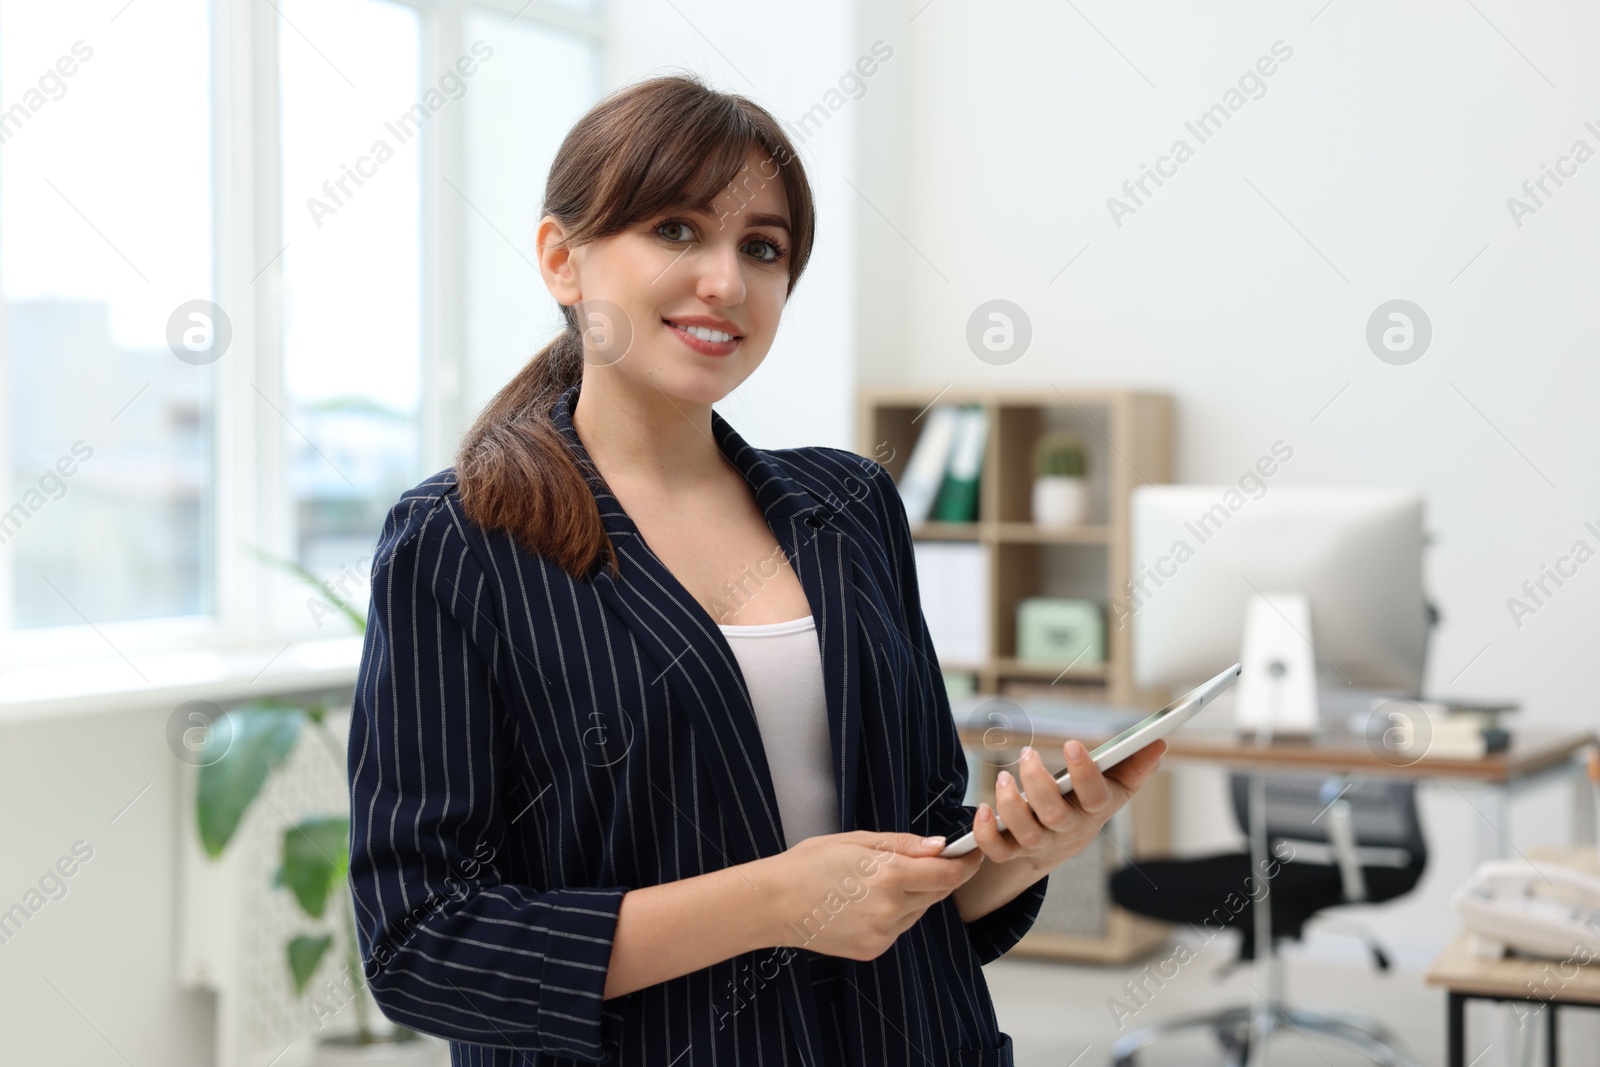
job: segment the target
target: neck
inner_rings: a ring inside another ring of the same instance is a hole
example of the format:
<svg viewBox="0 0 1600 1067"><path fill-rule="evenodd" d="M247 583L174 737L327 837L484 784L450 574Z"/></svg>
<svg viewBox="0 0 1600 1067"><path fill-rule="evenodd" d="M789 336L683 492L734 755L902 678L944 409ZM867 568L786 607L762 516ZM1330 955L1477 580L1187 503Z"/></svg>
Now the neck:
<svg viewBox="0 0 1600 1067"><path fill-rule="evenodd" d="M647 382L643 387L609 368L586 364L572 420L581 441L603 478L610 484L645 481L667 488L695 485L721 473L726 464L712 432L710 404L671 397Z"/></svg>

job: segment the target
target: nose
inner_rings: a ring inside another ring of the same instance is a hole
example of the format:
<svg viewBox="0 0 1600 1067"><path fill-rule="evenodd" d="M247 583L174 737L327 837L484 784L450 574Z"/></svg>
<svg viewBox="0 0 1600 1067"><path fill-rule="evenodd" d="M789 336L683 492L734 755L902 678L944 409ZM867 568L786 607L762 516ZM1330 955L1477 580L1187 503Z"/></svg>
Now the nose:
<svg viewBox="0 0 1600 1067"><path fill-rule="evenodd" d="M736 241L731 238L710 241L705 253L699 259L699 274L697 282L697 296L709 303L736 306L744 301L745 287Z"/></svg>

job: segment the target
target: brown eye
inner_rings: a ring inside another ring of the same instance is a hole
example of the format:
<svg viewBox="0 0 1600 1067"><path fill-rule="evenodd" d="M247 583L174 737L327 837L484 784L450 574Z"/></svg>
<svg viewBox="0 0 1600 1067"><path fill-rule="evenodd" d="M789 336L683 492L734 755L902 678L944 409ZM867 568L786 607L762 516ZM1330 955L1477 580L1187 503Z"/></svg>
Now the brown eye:
<svg viewBox="0 0 1600 1067"><path fill-rule="evenodd" d="M745 249L752 252L761 262L772 263L783 257L783 249L773 241L765 238L755 238L746 244Z"/></svg>

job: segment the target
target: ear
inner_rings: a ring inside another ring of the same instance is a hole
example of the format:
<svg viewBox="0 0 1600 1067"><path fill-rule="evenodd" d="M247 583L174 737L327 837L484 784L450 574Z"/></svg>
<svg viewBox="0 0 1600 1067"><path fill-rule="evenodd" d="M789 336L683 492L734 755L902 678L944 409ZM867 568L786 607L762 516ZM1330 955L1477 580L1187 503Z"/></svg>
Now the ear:
<svg viewBox="0 0 1600 1067"><path fill-rule="evenodd" d="M562 243L566 236L563 227L554 216L546 215L539 222L536 232L536 253L539 270L548 290L560 304L570 306L581 300L581 287L571 249Z"/></svg>

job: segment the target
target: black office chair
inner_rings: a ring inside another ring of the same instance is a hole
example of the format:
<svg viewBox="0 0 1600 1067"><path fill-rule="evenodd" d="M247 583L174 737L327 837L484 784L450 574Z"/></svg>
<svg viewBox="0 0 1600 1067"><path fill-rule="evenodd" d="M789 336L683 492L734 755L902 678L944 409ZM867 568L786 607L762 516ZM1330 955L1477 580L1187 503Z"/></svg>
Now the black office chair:
<svg viewBox="0 0 1600 1067"><path fill-rule="evenodd" d="M1300 939L1307 920L1329 907L1349 903L1377 903L1395 898L1416 887L1428 858L1416 807L1414 783L1317 775L1266 775L1263 782L1267 855L1265 909L1270 916L1271 940ZM1185 859L1141 860L1114 873L1109 881L1113 899L1128 911L1179 924L1190 924L1206 941L1219 928L1238 928L1243 932L1238 956L1225 971L1257 955L1251 857L1246 851ZM1139 1049L1159 1039L1194 1030L1212 1031L1232 1065L1246 1063L1252 1041L1260 1041L1277 1029L1291 1026L1308 1035L1319 1034L1364 1054L1375 1063L1401 1067L1415 1062L1386 1027L1372 1017L1347 1011L1296 1009L1284 1005L1274 943L1265 952L1267 996L1274 1010L1264 1018L1252 1007L1239 1007L1160 1022L1126 1034L1112 1046L1116 1067L1133 1067ZM1248 835L1250 775L1232 776L1235 818ZM1388 958L1371 934L1363 936L1379 969L1388 969Z"/></svg>

